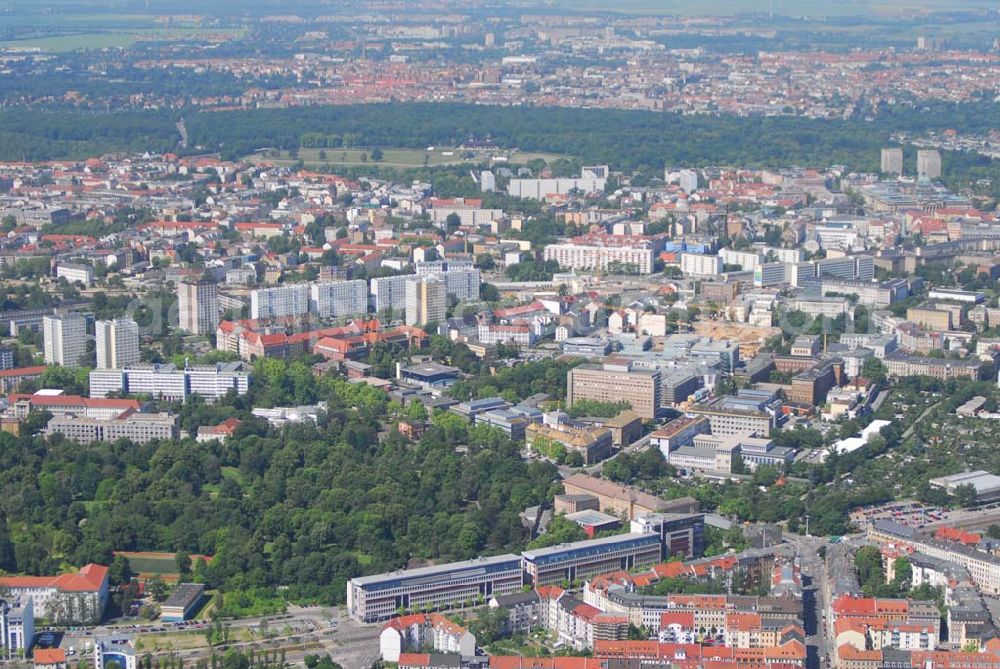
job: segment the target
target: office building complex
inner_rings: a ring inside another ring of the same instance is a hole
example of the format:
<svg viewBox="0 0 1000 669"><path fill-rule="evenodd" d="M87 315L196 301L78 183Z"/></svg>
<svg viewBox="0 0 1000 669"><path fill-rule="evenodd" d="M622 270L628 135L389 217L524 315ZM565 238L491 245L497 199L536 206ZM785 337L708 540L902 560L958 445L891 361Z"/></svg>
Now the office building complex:
<svg viewBox="0 0 1000 669"><path fill-rule="evenodd" d="M447 299L445 282L436 276L427 276L418 278L409 278L406 284L406 325L421 326L444 321L447 314Z"/></svg>
<svg viewBox="0 0 1000 669"><path fill-rule="evenodd" d="M523 584L521 558L514 553L410 570L405 570L351 579L347 585L347 609L350 616L357 621L368 623L383 621L393 617L401 610L446 608L483 598L487 600L494 595L506 595L519 591Z"/></svg>
<svg viewBox="0 0 1000 669"><path fill-rule="evenodd" d="M251 292L251 319L271 319L283 317L294 317L307 315L310 310L310 285L303 283L255 290Z"/></svg>
<svg viewBox="0 0 1000 669"><path fill-rule="evenodd" d="M104 419L69 416L54 417L48 421L46 435L61 434L68 440L83 444L94 442L103 442L112 443L120 439L127 439L139 445L154 440L176 439L179 435L177 416L166 413L156 413L150 414L127 412L116 418Z"/></svg>
<svg viewBox="0 0 1000 669"><path fill-rule="evenodd" d="M632 520L630 528L633 533L652 533L658 536L663 549L663 559L678 557L688 559L700 557L704 551L704 514L653 513L642 515Z"/></svg>
<svg viewBox="0 0 1000 669"><path fill-rule="evenodd" d="M139 329L137 323L129 318L117 318L119 319L97 321L95 328L96 350L96 365L98 369L119 369L140 362L139 339Z"/></svg>
<svg viewBox="0 0 1000 669"><path fill-rule="evenodd" d="M363 280L323 282L311 284L309 305L311 312L322 318L340 318L366 314L368 306L368 283Z"/></svg>
<svg viewBox="0 0 1000 669"><path fill-rule="evenodd" d="M238 395L245 395L249 388L250 374L244 371L241 361L211 365L197 365L179 369L172 364L149 364L135 365L122 369L95 370L90 373L90 397L105 397L111 393L146 394L166 400L185 400L191 395L197 395L209 402L216 401L232 390Z"/></svg>
<svg viewBox="0 0 1000 669"><path fill-rule="evenodd" d="M576 581L607 573L655 564L662 559L662 547L659 535L654 533L629 533L545 548L526 551L522 554L526 576L536 585Z"/></svg>
<svg viewBox="0 0 1000 669"><path fill-rule="evenodd" d="M755 403L743 403L732 397L723 397L706 404L694 406L686 410L688 414L696 416L703 416L707 418L713 435L737 435L746 434L765 437L769 436L776 423L775 415L768 410Z"/></svg>
<svg viewBox="0 0 1000 669"><path fill-rule="evenodd" d="M82 314L71 312L43 317L44 359L46 364L73 367L80 366L82 359L87 356L87 338L86 319Z"/></svg>
<svg viewBox="0 0 1000 669"><path fill-rule="evenodd" d="M584 365L576 367L568 372L567 402L569 407L579 400L592 400L602 402L627 402L635 413L645 419L654 419L661 404L661 396L662 388L659 370L635 370L629 360L617 358L609 358L601 365Z"/></svg>
<svg viewBox="0 0 1000 669"><path fill-rule="evenodd" d="M864 280L845 279L832 277L826 277L821 280L820 292L823 296L833 292L842 295L857 295L859 304L884 308L903 300L909 295L909 287L904 279L893 279L883 282Z"/></svg>
<svg viewBox="0 0 1000 669"><path fill-rule="evenodd" d="M34 614L33 599L29 596L8 599L0 599L0 648L9 658L20 655L25 657L34 642Z"/></svg>
<svg viewBox="0 0 1000 669"><path fill-rule="evenodd" d="M203 335L214 333L220 319L219 314L218 285L214 282L202 279L195 281L183 280L178 285L178 298L179 326L181 330L194 334Z"/></svg>

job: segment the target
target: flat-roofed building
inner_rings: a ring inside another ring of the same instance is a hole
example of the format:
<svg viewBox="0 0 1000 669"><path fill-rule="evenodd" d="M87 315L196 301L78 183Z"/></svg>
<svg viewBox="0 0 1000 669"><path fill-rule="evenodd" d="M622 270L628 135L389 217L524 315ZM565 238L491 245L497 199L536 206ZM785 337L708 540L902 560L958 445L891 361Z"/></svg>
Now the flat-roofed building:
<svg viewBox="0 0 1000 669"><path fill-rule="evenodd" d="M568 372L567 389L567 403L570 408L578 400L591 400L601 402L627 402L633 411L644 419L655 419L661 404L661 378L659 370L633 370L631 362L625 359L608 358L603 365L582 365L574 368Z"/></svg>
<svg viewBox="0 0 1000 669"><path fill-rule="evenodd" d="M284 317L306 316L310 310L310 285L305 283L258 289L251 292L251 319L274 319Z"/></svg>
<svg viewBox="0 0 1000 669"><path fill-rule="evenodd" d="M665 460L669 460L671 452L683 446L690 446L697 435L706 434L711 430L708 418L704 416L688 417L681 416L665 426L653 432L650 436L650 445L660 450Z"/></svg>
<svg viewBox="0 0 1000 669"><path fill-rule="evenodd" d="M574 474L563 481L565 495L591 495L597 498L600 510L609 511L630 520L643 513L695 513L700 509L697 500L687 497L670 500L664 500L644 492L638 488L617 484L608 480L589 476L585 474Z"/></svg>
<svg viewBox="0 0 1000 669"><path fill-rule="evenodd" d="M938 488L943 490L953 495L960 486L972 486L975 490L978 501L982 503L1000 500L1000 477L981 470L976 471L968 471L957 474L930 479L928 483L930 487Z"/></svg>
<svg viewBox="0 0 1000 669"><path fill-rule="evenodd" d="M683 369L663 374L661 402L663 407L672 407L687 401L689 397L703 386L703 377L687 369Z"/></svg>
<svg viewBox="0 0 1000 669"><path fill-rule="evenodd" d="M534 585L577 581L590 578L597 575L655 564L662 559L662 546L658 535L651 533L632 533L526 551L522 554L525 573Z"/></svg>
<svg viewBox="0 0 1000 669"><path fill-rule="evenodd" d="M87 348L87 321L85 315L75 312L69 312L60 314L48 315L43 317L44 358L46 364L70 367L79 367L88 355Z"/></svg>
<svg viewBox="0 0 1000 669"><path fill-rule="evenodd" d="M843 368L844 362L840 357L826 360L794 376L790 386L786 392L790 402L811 406L817 406L823 404L829 391L844 380Z"/></svg>
<svg viewBox="0 0 1000 669"><path fill-rule="evenodd" d="M634 246L604 246L574 243L550 244L544 248L544 260L555 260L562 268L587 271L607 271L615 266L626 267L633 266L638 274L652 274L654 262L654 250L648 242L637 241Z"/></svg>
<svg viewBox="0 0 1000 669"><path fill-rule="evenodd" d="M239 395L244 395L249 391L250 373L243 370L243 362L230 362L211 365L194 365L180 370L172 364L138 364L123 369L105 370L93 370L90 374L90 393L92 397L104 397L111 393L148 394L154 397L170 400L185 400L191 395L198 395L210 403L216 401L232 391Z"/></svg>
<svg viewBox="0 0 1000 669"><path fill-rule="evenodd" d="M112 443L120 439L127 439L137 444L141 444L156 440L176 439L179 435L177 416L166 413L145 414L141 413L127 413L120 417L108 419L89 418L71 415L54 417L49 420L46 429L46 435L61 434L68 440L80 443L103 442Z"/></svg>
<svg viewBox="0 0 1000 669"><path fill-rule="evenodd" d="M658 514L644 514L631 521L630 529L634 533L652 533L659 536L665 558L680 556L686 559L701 557L704 551L704 514L656 513Z"/></svg>
<svg viewBox="0 0 1000 669"><path fill-rule="evenodd" d="M94 282L94 271L92 267L86 264L66 263L61 263L57 266L56 273L57 278L64 278L71 284L78 282L87 287L91 286Z"/></svg>
<svg viewBox="0 0 1000 669"><path fill-rule="evenodd" d="M938 309L927 307L915 307L907 309L906 319L920 327L928 330L941 331L947 331L952 329L953 325L952 319L953 315L952 311L943 309Z"/></svg>
<svg viewBox="0 0 1000 669"><path fill-rule="evenodd" d="M179 282L177 287L179 328L193 334L203 335L214 333L220 320L218 288L217 283L204 279L194 281L186 280Z"/></svg>
<svg viewBox="0 0 1000 669"><path fill-rule="evenodd" d="M406 324L420 326L432 323L440 323L445 320L447 313L447 288L443 279L438 275L429 275L417 278L410 277L405 284L406 306Z"/></svg>
<svg viewBox="0 0 1000 669"><path fill-rule="evenodd" d="M190 619L198 609L205 595L205 585L200 583L179 583L168 598L160 606L160 620L167 622L180 622Z"/></svg>
<svg viewBox="0 0 1000 669"><path fill-rule="evenodd" d="M335 281L314 283L310 285L309 307L312 312L322 318L341 318L366 314L368 307L368 283L363 280L352 280L348 281Z"/></svg>
<svg viewBox="0 0 1000 669"><path fill-rule="evenodd" d="M747 434L768 436L776 425L775 416L769 411L752 406L738 406L726 401L728 398L723 397L709 403L692 407L687 410L688 415L703 416L708 419L711 429L711 433L715 435L724 435Z"/></svg>
<svg viewBox="0 0 1000 669"><path fill-rule="evenodd" d="M897 175L902 174L903 168L903 148L894 147L892 148L883 148L881 151L881 172L885 174L893 174Z"/></svg>
<svg viewBox="0 0 1000 669"><path fill-rule="evenodd" d="M448 608L482 598L488 601L492 596L507 595L521 590L523 583L522 560L517 554L502 555L354 578L347 583L347 611L352 619L365 623L379 622L393 617L401 610L437 609Z"/></svg>
<svg viewBox="0 0 1000 669"><path fill-rule="evenodd" d="M375 313L379 315L391 313L397 318L401 318L405 315L406 305L406 281L414 277L410 275L398 275L396 276L374 278L370 280L370 297L371 305Z"/></svg>

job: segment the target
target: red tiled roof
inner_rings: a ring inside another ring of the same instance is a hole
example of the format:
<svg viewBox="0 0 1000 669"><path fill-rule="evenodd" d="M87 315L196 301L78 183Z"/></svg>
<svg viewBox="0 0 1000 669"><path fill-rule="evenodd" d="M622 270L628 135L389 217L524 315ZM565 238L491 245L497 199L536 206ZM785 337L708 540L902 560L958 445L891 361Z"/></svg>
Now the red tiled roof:
<svg viewBox="0 0 1000 669"><path fill-rule="evenodd" d="M100 590L107 577L108 567L91 563L86 565L74 574L64 574L56 576L20 576L0 577L0 586L8 588L56 588L63 591L72 592L92 592Z"/></svg>
<svg viewBox="0 0 1000 669"><path fill-rule="evenodd" d="M24 367L5 370L0 370L0 378L7 378L23 376L29 376L40 375L45 372L47 366L33 366L31 367Z"/></svg>
<svg viewBox="0 0 1000 669"><path fill-rule="evenodd" d="M59 648L43 649L39 648L34 651L34 665L45 665L64 664L66 660L65 650Z"/></svg>

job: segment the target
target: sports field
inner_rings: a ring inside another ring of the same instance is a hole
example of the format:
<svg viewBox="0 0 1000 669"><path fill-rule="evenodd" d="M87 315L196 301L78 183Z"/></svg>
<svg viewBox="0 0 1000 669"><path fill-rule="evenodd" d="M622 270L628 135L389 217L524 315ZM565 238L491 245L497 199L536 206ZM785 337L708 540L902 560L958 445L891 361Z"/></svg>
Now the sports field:
<svg viewBox="0 0 1000 669"><path fill-rule="evenodd" d="M136 552L116 551L114 555L122 555L128 559L131 571L146 579L157 575L165 581L173 581L179 578L176 562L176 554L172 553L147 551L143 552ZM211 556L191 555L192 563L202 557L207 561L211 561Z"/></svg>
<svg viewBox="0 0 1000 669"><path fill-rule="evenodd" d="M476 152L471 159L462 156L464 152L460 149L435 147L425 149L382 148L382 159L377 161L372 158L373 148L329 149L299 149L297 160L286 151L263 151L250 156L250 160L256 163L270 163L280 165L290 165L301 159L307 167L318 167L328 164L334 167L339 165L350 166L372 165L399 168L411 168L425 166L439 166L463 164L477 165L489 160L489 154ZM555 154L513 151L496 151L495 154L507 158L506 162L522 164L539 159L551 162L561 157Z"/></svg>

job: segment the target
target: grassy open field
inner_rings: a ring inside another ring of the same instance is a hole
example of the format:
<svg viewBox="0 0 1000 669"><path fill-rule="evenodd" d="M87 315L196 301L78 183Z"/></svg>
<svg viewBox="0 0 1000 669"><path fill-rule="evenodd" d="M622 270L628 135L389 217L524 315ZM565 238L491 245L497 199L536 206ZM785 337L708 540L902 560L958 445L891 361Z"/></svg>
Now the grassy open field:
<svg viewBox="0 0 1000 669"><path fill-rule="evenodd" d="M222 41L237 38L244 32L240 29L182 27L150 28L99 30L68 34L52 34L0 42L0 48L60 52L68 52L80 50L97 50L107 48L124 48L141 41L182 41L186 40L205 41Z"/></svg>
<svg viewBox="0 0 1000 669"><path fill-rule="evenodd" d="M143 577L149 577L158 576L165 581L173 581L179 578L176 562L176 555L172 553L158 552L132 552L118 551L115 555L122 555L128 559L131 571ZM192 556L192 561L197 559L204 556Z"/></svg>
<svg viewBox="0 0 1000 669"><path fill-rule="evenodd" d="M720 16L753 13L767 13L773 9L774 15L816 17L913 15L919 12L971 10L996 7L996 3L988 0L814 0L808 3L797 0L704 0L694 4L686 0L618 0L610 4L601 0L558 0L558 4L568 8L582 10L597 10L656 15L666 14L689 15L713 15Z"/></svg>
<svg viewBox="0 0 1000 669"><path fill-rule="evenodd" d="M425 166L439 166L463 164L479 164L487 159L486 154L476 154L475 158L468 160L462 157L462 151L458 149L436 147L431 151L420 149L382 148L383 159L377 162L371 159L371 148L334 149L301 149L298 153L298 157L307 167L319 167L325 164L335 167L339 165L352 166L375 165L398 168L409 168ZM538 159L551 162L561 157L555 154L513 151L502 151L497 154L508 157L508 162L521 164ZM288 165L297 161L286 151L263 151L249 157L254 163L270 163L280 165ZM325 152L325 160L320 155L321 151Z"/></svg>

